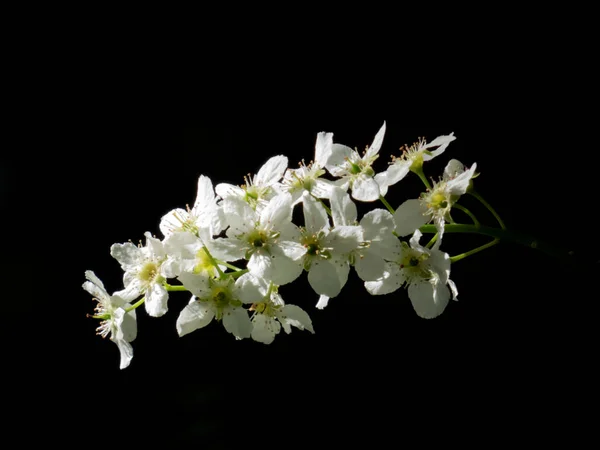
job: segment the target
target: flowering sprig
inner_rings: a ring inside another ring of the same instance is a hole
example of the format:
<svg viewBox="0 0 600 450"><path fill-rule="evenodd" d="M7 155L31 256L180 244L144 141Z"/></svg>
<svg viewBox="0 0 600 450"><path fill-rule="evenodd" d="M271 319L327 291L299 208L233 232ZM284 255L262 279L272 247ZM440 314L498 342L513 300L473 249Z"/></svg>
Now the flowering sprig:
<svg viewBox="0 0 600 450"><path fill-rule="evenodd" d="M175 208L160 219L161 238L145 232L146 242L135 245L131 242L112 244L110 251L123 270L123 288L111 295L93 272L86 270L84 287L98 302L93 318L99 320L98 334L116 343L121 353L121 368L128 367L133 357L132 343L137 333L136 309L142 305L150 317L162 317L167 311L171 292L189 292L187 305L175 305L180 310L174 329L182 337L217 321L236 339L250 339L265 344L273 343L282 328L287 334L294 328L315 333L309 314L299 306L286 303L278 289L305 276L313 291L316 309L322 309L342 293L353 268L368 293L375 296L395 293L404 286L417 316L428 319L441 315L451 299L458 300L458 288L450 277L452 264L497 244L502 240L509 240L551 252L552 248L531 238L508 230L499 215L474 187L478 175L476 161L467 166L452 158L437 181L427 179L424 168L427 162L442 154L456 138L452 132L428 142L422 137L414 145L401 147L402 155L393 157L385 170L375 167L384 143L386 128L385 121L368 148L361 154L355 149L334 142L332 132L317 133L313 160L308 165L301 161L296 169L288 168L288 157L281 155L272 157L253 175L247 175L240 186L222 183L216 185L205 175L199 176L196 200L191 209ZM447 233L472 233L490 236L493 240L480 247L452 256L441 249ZM411 172L415 173L424 183L424 191L393 208L385 197L390 187L396 185ZM471 195L490 211L498 224L494 227L483 225L474 214L459 202L464 195ZM380 201L384 208L374 208L359 218L355 201L370 203ZM455 209L467 215L470 223L457 223L454 216ZM293 222L295 208L301 211L302 223ZM427 243L420 243L424 234L434 235Z"/></svg>

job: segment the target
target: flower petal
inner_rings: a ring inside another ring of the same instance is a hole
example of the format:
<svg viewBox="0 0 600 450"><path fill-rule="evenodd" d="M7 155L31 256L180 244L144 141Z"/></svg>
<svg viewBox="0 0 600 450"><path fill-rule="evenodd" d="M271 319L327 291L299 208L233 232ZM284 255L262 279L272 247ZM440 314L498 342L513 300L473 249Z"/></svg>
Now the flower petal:
<svg viewBox="0 0 600 450"><path fill-rule="evenodd" d="M465 167L459 160L455 159L451 159L447 164L444 170L443 180L450 180L461 174L465 171Z"/></svg>
<svg viewBox="0 0 600 450"><path fill-rule="evenodd" d="M352 197L357 200L365 202L371 202L379 199L380 195L379 186L377 182L371 177L364 174L360 174L358 178L355 179L352 188Z"/></svg>
<svg viewBox="0 0 600 450"><path fill-rule="evenodd" d="M161 317L166 313L168 309L167 305L169 297L169 294L165 288L165 287L157 283L153 283L149 292L146 292L145 308L149 315L153 317Z"/></svg>
<svg viewBox="0 0 600 450"><path fill-rule="evenodd" d="M395 229L394 219L389 211L382 209L375 209L366 213L361 219L360 224L363 230L364 240L372 240L385 237L392 236Z"/></svg>
<svg viewBox="0 0 600 450"><path fill-rule="evenodd" d="M189 221L190 217L189 213L185 209L177 208L164 215L161 219L159 224L159 228L164 237L170 236L173 232L177 231L181 231L182 224Z"/></svg>
<svg viewBox="0 0 600 450"><path fill-rule="evenodd" d="M208 302L204 302L198 301L193 298L190 302L181 312L177 320L176 325L177 331L180 337L181 337L203 327L207 326L214 318L214 311Z"/></svg>
<svg viewBox="0 0 600 450"><path fill-rule="evenodd" d="M326 166L330 157L332 151L333 141L333 133L319 132L317 136L315 147L315 159L314 163L317 167L321 168Z"/></svg>
<svg viewBox="0 0 600 450"><path fill-rule="evenodd" d="M399 206L394 215L394 221L396 225L396 231L399 236L407 236L414 233L419 228L427 223L431 220L430 216L425 214L426 210L418 199L409 199Z"/></svg>
<svg viewBox="0 0 600 450"><path fill-rule="evenodd" d="M324 229L329 227L329 222L326 210L324 208L320 203L307 192L305 191L303 195L303 209L304 221L306 229L310 234L317 233Z"/></svg>
<svg viewBox="0 0 600 450"><path fill-rule="evenodd" d="M122 244L113 244L110 249L110 255L114 258L119 262L122 267L126 268L140 264L142 259L142 254L140 248L130 242Z"/></svg>
<svg viewBox="0 0 600 450"><path fill-rule="evenodd" d="M215 194L213 188L212 182L208 176L200 175L198 180L197 189L197 194L195 202L192 211L196 214L202 213L202 212L213 208L215 204Z"/></svg>
<svg viewBox="0 0 600 450"><path fill-rule="evenodd" d="M295 305L285 305L278 316L278 318L284 327L284 330L289 334L291 330L290 325L302 330L306 329L314 334L312 322L308 314L301 308Z"/></svg>
<svg viewBox="0 0 600 450"><path fill-rule="evenodd" d="M372 158L374 156L378 153L382 145L382 144L386 130L386 122L384 121L382 126L376 135L371 145L366 152L364 159Z"/></svg>
<svg viewBox="0 0 600 450"><path fill-rule="evenodd" d="M477 165L475 162L471 167L453 179L447 182L447 187L449 191L452 195L463 195L466 193L472 178L474 175Z"/></svg>
<svg viewBox="0 0 600 450"><path fill-rule="evenodd" d="M328 161L326 165L327 170L335 177L341 177L347 173L346 167L346 161L352 156L354 152L351 148L344 145L338 144L332 144L332 151Z"/></svg>
<svg viewBox="0 0 600 450"><path fill-rule="evenodd" d="M386 174L385 180L388 187L394 185L400 181L409 173L412 162L409 160L403 160L399 159L392 163L384 173Z"/></svg>
<svg viewBox="0 0 600 450"><path fill-rule="evenodd" d="M251 336L253 340L266 344L271 344L274 340L276 336L280 331L281 327L280 323L273 319L262 314L257 314L252 321L252 329Z"/></svg>
<svg viewBox="0 0 600 450"><path fill-rule="evenodd" d="M429 319L439 316L444 310L448 303L450 297L448 288L442 285L441 288L437 288L434 293L434 287L427 279L419 282L411 283L408 289L408 294L414 309L418 316L422 318Z"/></svg>
<svg viewBox="0 0 600 450"><path fill-rule="evenodd" d="M339 187L333 187L331 192L330 201L333 223L335 226L346 225L354 225L357 219L357 208L355 203L351 199L347 192Z"/></svg>
<svg viewBox="0 0 600 450"><path fill-rule="evenodd" d="M290 194L285 193L277 196L270 200L266 207L262 211L260 215L260 223L263 228L268 230L275 229L277 230L283 223L288 223L292 221L292 198Z"/></svg>
<svg viewBox="0 0 600 450"><path fill-rule="evenodd" d="M228 332L232 334L238 339L250 338L252 331L252 323L246 310L242 308L227 308L224 312L222 321L225 328Z"/></svg>
<svg viewBox="0 0 600 450"><path fill-rule="evenodd" d="M177 278L183 285L186 289L196 296L202 298L209 294L210 290L209 283L209 279L206 275L202 274L197 274L186 272L180 274Z"/></svg>
<svg viewBox="0 0 600 450"><path fill-rule="evenodd" d="M226 183L220 183L215 186L215 191L222 199L231 198L231 197L236 198L243 198L245 195L245 191L241 187Z"/></svg>
<svg viewBox="0 0 600 450"><path fill-rule="evenodd" d="M363 229L359 226L337 226L325 237L326 246L333 248L335 253L340 255L348 253L356 249L364 239L363 234Z"/></svg>
<svg viewBox="0 0 600 450"><path fill-rule="evenodd" d="M123 340L116 340L112 342L116 343L119 349L120 353L120 370L124 369L128 367L133 357L133 349L131 345L127 342Z"/></svg>
<svg viewBox="0 0 600 450"><path fill-rule="evenodd" d="M446 135L440 136L435 139L431 142L427 144L422 148L427 149L434 147L438 147L438 148L429 152L432 154L423 153L423 160L428 161L443 153L451 142L455 140L456 138L452 132L450 135Z"/></svg>
<svg viewBox="0 0 600 450"><path fill-rule="evenodd" d="M331 298L325 295L320 295L319 299L316 305L316 308L322 310L327 306L330 299Z"/></svg>
<svg viewBox="0 0 600 450"><path fill-rule="evenodd" d="M269 186L281 180L288 165L288 158L282 155L278 155L270 158L259 170L253 180L253 185L264 186Z"/></svg>
<svg viewBox="0 0 600 450"><path fill-rule="evenodd" d="M265 289L265 285L267 280L263 280L255 276L250 273L246 273L238 278L235 283L234 289L234 296L244 304L248 304L257 303L263 301L266 294Z"/></svg>
<svg viewBox="0 0 600 450"><path fill-rule="evenodd" d="M230 227L227 231L227 237L233 237L250 232L253 228L254 223L257 221L258 217L256 213L247 202L235 197L231 197L223 200L222 204L227 223Z"/></svg>
<svg viewBox="0 0 600 450"><path fill-rule="evenodd" d="M401 271L397 263L387 263L386 268L382 277L375 281L369 281L364 283L367 291L372 295L384 295L392 293L399 289L405 283L405 277L403 271Z"/></svg>
<svg viewBox="0 0 600 450"><path fill-rule="evenodd" d="M354 265L356 272L361 280L366 281L375 281L384 276L383 275L386 267L385 260L370 252L365 252L361 257L357 257Z"/></svg>
<svg viewBox="0 0 600 450"><path fill-rule="evenodd" d="M290 247L286 246L285 250L278 246L272 246L271 248L270 263L266 278L272 280L274 284L281 286L294 281L302 274L303 270L301 256L294 259L287 256L285 252L289 251ZM298 254L302 255L306 250L300 244L296 244L297 246Z"/></svg>
<svg viewBox="0 0 600 450"><path fill-rule="evenodd" d="M308 274L308 280L310 285L317 294L325 295L331 298L336 297L340 292L342 288L336 268L333 264L328 261L318 260L314 260Z"/></svg>

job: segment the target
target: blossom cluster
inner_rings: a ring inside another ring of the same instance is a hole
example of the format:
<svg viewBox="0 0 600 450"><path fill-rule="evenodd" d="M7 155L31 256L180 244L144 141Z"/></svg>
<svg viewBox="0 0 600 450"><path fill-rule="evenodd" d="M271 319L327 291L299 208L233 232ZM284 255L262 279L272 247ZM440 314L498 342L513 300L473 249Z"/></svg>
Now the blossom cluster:
<svg viewBox="0 0 600 450"><path fill-rule="evenodd" d="M441 250L445 223L451 219L450 213L460 196L467 192L475 175L476 164L466 167L457 160L448 162L442 177L431 185L417 198L407 200L395 210L384 200L389 188L399 182L411 171L421 175L423 163L441 155L455 138L453 133L438 137L429 143L421 139L392 160L384 171L377 173L374 167L384 140L386 126L385 121L371 144L362 152L334 142L332 132L317 133L313 162L290 168L286 156L278 155L268 159L255 175L248 175L240 186L223 183L214 185L210 177L199 175L196 200L192 207L174 209L160 219L161 238L145 232L145 243L115 243L109 251L123 269L123 289L109 295L100 279L90 270L83 286L98 302L93 318L101 320L98 333L116 343L120 351L120 368L128 367L133 357L132 342L137 335L136 310L142 304L150 317L161 317L168 311L171 292L184 291L191 293L190 301L180 310L176 325L177 334L183 336L217 321L237 339L251 339L266 344L272 343L282 329L289 334L293 327L315 333L307 311L282 299L279 288L299 279L304 273L315 295L315 308L322 309L341 293L353 267L368 293L374 295L389 294L404 286L415 311L421 318L435 318L443 312L451 298L456 299L459 292L450 277L450 256ZM432 243L422 245L419 227L433 222L438 233ZM375 208L358 218L356 202L382 202L386 208ZM301 208L303 220L301 225L293 222L295 208Z"/></svg>

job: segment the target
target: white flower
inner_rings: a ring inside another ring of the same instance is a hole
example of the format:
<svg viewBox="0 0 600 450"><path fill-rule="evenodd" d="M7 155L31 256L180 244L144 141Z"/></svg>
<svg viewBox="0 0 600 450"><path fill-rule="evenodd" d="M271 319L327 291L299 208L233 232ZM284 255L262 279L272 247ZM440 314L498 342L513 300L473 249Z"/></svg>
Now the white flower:
<svg viewBox="0 0 600 450"><path fill-rule="evenodd" d="M217 185L215 189L217 194L223 199L235 198L243 200L253 208L259 211L266 205L268 201L281 192L281 185L279 182L282 178L288 166L288 158L282 155L278 155L271 158L260 168L257 174L253 177L249 175L245 179L246 184L240 186L236 186L226 183L221 183Z"/></svg>
<svg viewBox="0 0 600 450"><path fill-rule="evenodd" d="M396 225L396 231L399 236L407 236L423 225L433 220L439 234L436 246L440 245L443 235L445 222L450 219L450 212L453 206L460 197L466 193L477 166L475 162L468 171L458 160L451 160L446 167L443 178L434 184L432 188L421 195L419 199L411 199L406 201L395 211L394 218Z"/></svg>
<svg viewBox="0 0 600 450"><path fill-rule="evenodd" d="M210 279L197 274L182 273L178 278L182 283L193 295L189 303L180 313L176 325L179 336L183 336L198 329L206 326L214 319L221 321L226 330L238 339L251 338L252 324L247 312L241 305L260 302L263 297L257 281L249 274L242 275L235 282L231 276L224 279Z"/></svg>
<svg viewBox="0 0 600 450"><path fill-rule="evenodd" d="M320 203L309 194L305 192L303 200L303 207L305 226L302 230L301 243L306 249L303 259L304 269L308 271L308 280L310 285L319 295L331 298L336 297L347 282L349 271L349 254L358 247L363 240L361 229L357 226L337 226L331 229L326 211ZM319 303L323 304L323 298Z"/></svg>
<svg viewBox="0 0 600 450"><path fill-rule="evenodd" d="M169 295L164 286L165 278L161 267L166 258L166 253L162 243L146 231L146 247L137 246L130 242L122 244L112 244L110 251L111 255L119 262L124 272L124 283L125 289L115 293L127 301L132 301L144 293L146 297L145 302L146 310L150 316L159 317L165 314L168 310L167 305Z"/></svg>
<svg viewBox="0 0 600 450"><path fill-rule="evenodd" d="M321 178L326 172L324 168L331 154L333 142L333 133L320 132L317 136L315 148L315 159L306 166L303 160L297 169L288 169L284 176L283 185L283 189L292 195L292 201L294 205L303 200L303 192L308 192L318 198L329 198L330 193L333 183L329 180Z"/></svg>
<svg viewBox="0 0 600 450"><path fill-rule="evenodd" d="M285 304L281 296L278 291L278 286L263 279L256 279L249 276L243 282L250 282L254 284L258 283L260 291L263 296L262 300L253 304L250 309L253 313L251 319L253 326L251 336L253 340L267 344L272 343L282 327L287 334L291 333L291 327L293 326L301 330L307 329L314 334L314 331L311 320L307 313L298 306L289 304Z"/></svg>
<svg viewBox="0 0 600 450"><path fill-rule="evenodd" d="M222 244L227 246L231 254L239 259L244 258L248 260L247 269L255 276L268 279L279 285L290 283L300 276L303 269L301 259L306 250L299 242L301 234L297 226L292 223L292 196L288 193L284 193L272 198L260 213L252 209L247 203L235 198L224 199L223 206L226 219L230 226L226 232L228 239L224 240Z"/></svg>
<svg viewBox="0 0 600 450"><path fill-rule="evenodd" d="M352 195L356 200L368 202L378 200L382 194L379 183L379 180L385 175L381 174L375 175L372 165L379 156L378 153L381 147L386 129L385 121L375 137L371 146L367 148L362 157L359 155L358 151L341 144L333 144L331 154L326 165L327 170L335 177L341 177L339 184L344 190L351 189Z"/></svg>
<svg viewBox="0 0 600 450"><path fill-rule="evenodd" d="M456 139L453 132L449 135L439 136L428 144L425 139L421 139L410 147L404 146L402 149L404 154L399 158L395 158L385 173L384 183L389 187L401 181L411 170L416 171L421 170L424 161L428 161L443 153L451 142Z"/></svg>
<svg viewBox="0 0 600 450"><path fill-rule="evenodd" d="M132 306L117 295L109 295L106 290L103 284L92 271L86 271L85 276L88 281L84 282L83 287L86 291L90 293L98 303L95 309L95 314L93 317L101 320L100 326L97 329L97 333L104 338L109 337L118 346L120 353L120 370L128 367L133 357L133 349L130 343L136 338L137 332L137 326L135 310L126 313L126 309Z"/></svg>
<svg viewBox="0 0 600 450"><path fill-rule="evenodd" d="M198 186L196 199L193 207L190 211L178 208L171 211L162 217L160 222L159 227L164 236L168 237L173 233L179 231L186 231L197 235L199 228L207 228L211 235L218 235L226 226L224 223L221 208L218 206L217 201L210 178L201 175L198 180Z"/></svg>
<svg viewBox="0 0 600 450"><path fill-rule="evenodd" d="M206 277L216 277L220 275L218 269L225 271L227 267L217 261L226 262L234 261L239 258L230 252L229 247L222 238L214 239L208 234L208 230L202 228L198 230L199 236L186 232L178 232L172 233L169 237L164 240L164 247L168 255L167 259L162 266L163 273L169 278L174 278L185 272L190 273L201 274Z"/></svg>
<svg viewBox="0 0 600 450"><path fill-rule="evenodd" d="M410 246L403 242L400 256L396 261L386 263L387 267L383 277L378 280L365 282L366 290L373 295L380 295L392 293L404 285L408 288L408 294L414 309L421 318L433 318L439 316L445 309L451 296L456 300L458 293L455 285L450 278L450 260L449 255L434 248L430 250L420 245L419 241L422 234L418 229L410 240Z"/></svg>
<svg viewBox="0 0 600 450"><path fill-rule="evenodd" d="M393 233L395 226L393 217L388 211L381 209L376 209L365 214L358 225L361 230L363 241L357 248L350 253L350 260L360 278L364 281L372 281L381 277L385 269L385 261L396 260L400 251L400 243L398 239ZM357 210L356 206L348 194L337 186L333 191L330 199L333 222L336 226L341 225L350 226L357 224ZM321 298L321 305L325 299Z"/></svg>

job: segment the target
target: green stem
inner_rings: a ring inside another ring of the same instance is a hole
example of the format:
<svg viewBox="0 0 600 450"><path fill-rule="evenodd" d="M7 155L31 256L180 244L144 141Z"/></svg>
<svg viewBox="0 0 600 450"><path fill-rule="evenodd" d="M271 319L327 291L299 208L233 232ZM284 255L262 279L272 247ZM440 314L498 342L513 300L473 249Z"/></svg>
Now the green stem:
<svg viewBox="0 0 600 450"><path fill-rule="evenodd" d="M218 264L223 265L228 268L229 268L237 272L237 271L241 271L242 269L235 266L226 262L219 260L215 260Z"/></svg>
<svg viewBox="0 0 600 450"><path fill-rule="evenodd" d="M164 286L165 287L167 291L174 292L183 292L188 291L188 289L181 285L171 285L167 283L165 283Z"/></svg>
<svg viewBox="0 0 600 450"><path fill-rule="evenodd" d="M330 208L323 202L323 200L317 197L313 194L311 193L310 195L314 198L320 202L325 209L327 213L330 217L332 217L332 213Z"/></svg>
<svg viewBox="0 0 600 450"><path fill-rule="evenodd" d="M462 211L469 216L475 225L475 226L480 227L481 225L480 223L473 213L472 213L465 207L459 204L455 203L452 207L458 209Z"/></svg>
<svg viewBox="0 0 600 450"><path fill-rule="evenodd" d="M216 269L218 273L220 278L224 278L224 274L223 272L220 268L217 262L214 258L209 251L205 245L203 248L205 252L211 263Z"/></svg>
<svg viewBox="0 0 600 450"><path fill-rule="evenodd" d="M495 245L499 243L501 241L498 239L494 239L494 240L486 244L474 249L456 256L450 257L450 262L455 263L470 256L482 251Z"/></svg>
<svg viewBox="0 0 600 450"><path fill-rule="evenodd" d="M396 214L395 213L395 211L392 207L383 196L380 196L379 198L380 200L392 215Z"/></svg>
<svg viewBox="0 0 600 450"><path fill-rule="evenodd" d="M492 214L498 222L502 229L505 231L506 227L504 223L497 212L495 210L479 193L473 190L472 190L468 192L482 203Z"/></svg>
<svg viewBox="0 0 600 450"><path fill-rule="evenodd" d="M427 179L423 171L422 167L416 170L413 170L414 173L417 174L428 190L431 190L431 185L429 181Z"/></svg>
<svg viewBox="0 0 600 450"><path fill-rule="evenodd" d="M244 274L249 272L249 270L247 269L241 269L237 271L232 273L228 273L225 275L228 275L235 279L236 279L243 275Z"/></svg>
<svg viewBox="0 0 600 450"><path fill-rule="evenodd" d="M140 300L130 307L125 310L126 312L127 313L128 313L136 309L140 306L145 303L146 298L144 297L143 296Z"/></svg>
<svg viewBox="0 0 600 450"><path fill-rule="evenodd" d="M536 249L550 256L566 261L572 261L573 259L569 252L563 249L525 234L505 229L494 228L486 226L480 226L460 224L446 224L444 228L446 233L465 233L486 235L501 240L516 243L531 248ZM436 225L424 225L418 229L423 233L428 233L433 234L437 233Z"/></svg>
<svg viewBox="0 0 600 450"><path fill-rule="evenodd" d="M426 246L427 248L431 248L435 242L436 242L439 236L439 233L436 233L430 241Z"/></svg>

